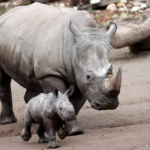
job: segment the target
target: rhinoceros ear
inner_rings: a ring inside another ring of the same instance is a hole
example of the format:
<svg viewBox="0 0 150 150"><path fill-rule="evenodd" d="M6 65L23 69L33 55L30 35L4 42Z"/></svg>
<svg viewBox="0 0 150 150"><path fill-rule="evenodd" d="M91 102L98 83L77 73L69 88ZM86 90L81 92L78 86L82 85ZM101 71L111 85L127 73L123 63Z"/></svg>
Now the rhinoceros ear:
<svg viewBox="0 0 150 150"><path fill-rule="evenodd" d="M68 96L66 97L69 97L73 94L75 90L75 86L73 85L69 86L71 87L64 93Z"/></svg>
<svg viewBox="0 0 150 150"><path fill-rule="evenodd" d="M108 30L106 34L106 38L107 36L110 42L112 35L116 32L117 28L117 26L114 22L110 22L109 25L107 25L106 29Z"/></svg>
<svg viewBox="0 0 150 150"><path fill-rule="evenodd" d="M80 44L81 43L85 40L85 36L83 34L75 25L71 20L69 27L75 38L76 42Z"/></svg>
<svg viewBox="0 0 150 150"><path fill-rule="evenodd" d="M52 88L53 95L56 97L58 96L58 90L56 88Z"/></svg>

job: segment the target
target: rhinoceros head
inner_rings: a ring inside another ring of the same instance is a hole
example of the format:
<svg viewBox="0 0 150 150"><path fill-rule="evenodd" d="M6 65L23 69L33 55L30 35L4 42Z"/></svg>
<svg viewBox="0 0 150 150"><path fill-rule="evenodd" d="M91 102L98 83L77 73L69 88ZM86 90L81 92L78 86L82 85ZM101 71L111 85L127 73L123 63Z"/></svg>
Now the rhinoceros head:
<svg viewBox="0 0 150 150"><path fill-rule="evenodd" d="M73 106L69 100L69 98L73 93L75 89L76 88L72 85L73 86L69 86L71 87L63 94L59 92L58 91L57 89L53 88L53 94L56 98L56 100L54 104L54 107L56 112L62 120L66 121L73 120L75 119L76 115L75 116L75 111Z"/></svg>
<svg viewBox="0 0 150 150"><path fill-rule="evenodd" d="M115 109L118 105L119 104L118 99L118 94L120 93L121 81L121 74L122 72L120 67L116 75L113 75L113 69L111 64L109 63L108 56L110 48L110 41L111 37L116 31L116 27L115 23L111 23L110 27L106 34L102 35L98 29L95 29L98 31L94 33L85 32L81 32L73 23L70 23L70 29L75 39L76 47L73 51L73 66L75 74L77 85L81 92L88 100L93 108L98 110Z"/></svg>

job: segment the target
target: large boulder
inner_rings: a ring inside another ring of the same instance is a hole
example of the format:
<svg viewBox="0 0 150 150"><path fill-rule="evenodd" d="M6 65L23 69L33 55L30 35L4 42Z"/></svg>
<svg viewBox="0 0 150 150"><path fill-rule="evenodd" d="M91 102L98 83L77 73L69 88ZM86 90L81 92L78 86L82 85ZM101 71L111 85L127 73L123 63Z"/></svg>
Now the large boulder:
<svg viewBox="0 0 150 150"><path fill-rule="evenodd" d="M115 22L117 25L117 31L113 36L111 40L111 45L115 48L121 48L126 46L130 46L131 53L132 52L134 52L146 50L150 50L150 13L146 13L137 17L120 19L116 20ZM109 22L108 25L106 27L107 31L109 28Z"/></svg>

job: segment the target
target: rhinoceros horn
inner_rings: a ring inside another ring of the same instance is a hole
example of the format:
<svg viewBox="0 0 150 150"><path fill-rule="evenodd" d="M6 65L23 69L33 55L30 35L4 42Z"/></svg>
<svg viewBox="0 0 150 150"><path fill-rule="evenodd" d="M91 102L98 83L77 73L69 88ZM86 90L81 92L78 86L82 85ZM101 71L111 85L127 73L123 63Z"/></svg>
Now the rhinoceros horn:
<svg viewBox="0 0 150 150"><path fill-rule="evenodd" d="M117 26L114 22L110 22L109 26L105 29L109 30L107 31L106 36L110 42L112 36L116 31L117 30Z"/></svg>
<svg viewBox="0 0 150 150"><path fill-rule="evenodd" d="M85 41L85 37L83 33L78 29L72 21L71 20L69 27L74 36L77 43L79 44Z"/></svg>
<svg viewBox="0 0 150 150"><path fill-rule="evenodd" d="M108 82L106 84L106 88L109 94L116 96L120 93L120 89L122 80L122 69L123 68L119 67L118 72L117 71L116 76L115 74L112 78L108 79Z"/></svg>

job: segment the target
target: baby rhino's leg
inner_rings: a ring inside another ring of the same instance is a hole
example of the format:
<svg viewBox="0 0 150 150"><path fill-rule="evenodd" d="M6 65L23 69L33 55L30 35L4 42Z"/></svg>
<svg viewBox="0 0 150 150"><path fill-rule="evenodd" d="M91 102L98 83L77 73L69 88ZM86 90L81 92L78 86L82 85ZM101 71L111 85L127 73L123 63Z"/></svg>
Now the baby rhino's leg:
<svg viewBox="0 0 150 150"><path fill-rule="evenodd" d="M55 148L59 147L59 145L56 141L56 132L55 128L52 124L50 120L44 120L44 125L46 132L48 136L49 141L47 149L48 148Z"/></svg>
<svg viewBox="0 0 150 150"><path fill-rule="evenodd" d="M58 135L61 140L65 138L67 135L67 131L65 127L60 127L59 132L58 130Z"/></svg>
<svg viewBox="0 0 150 150"><path fill-rule="evenodd" d="M31 136L31 131L32 119L27 109L25 111L25 128L22 130L21 135L22 139L25 141L29 141L29 139L30 139L32 135Z"/></svg>
<svg viewBox="0 0 150 150"><path fill-rule="evenodd" d="M48 143L49 142L48 138L44 135L45 131L45 129L43 125L41 123L38 128L37 133L39 137L39 139L38 143Z"/></svg>

